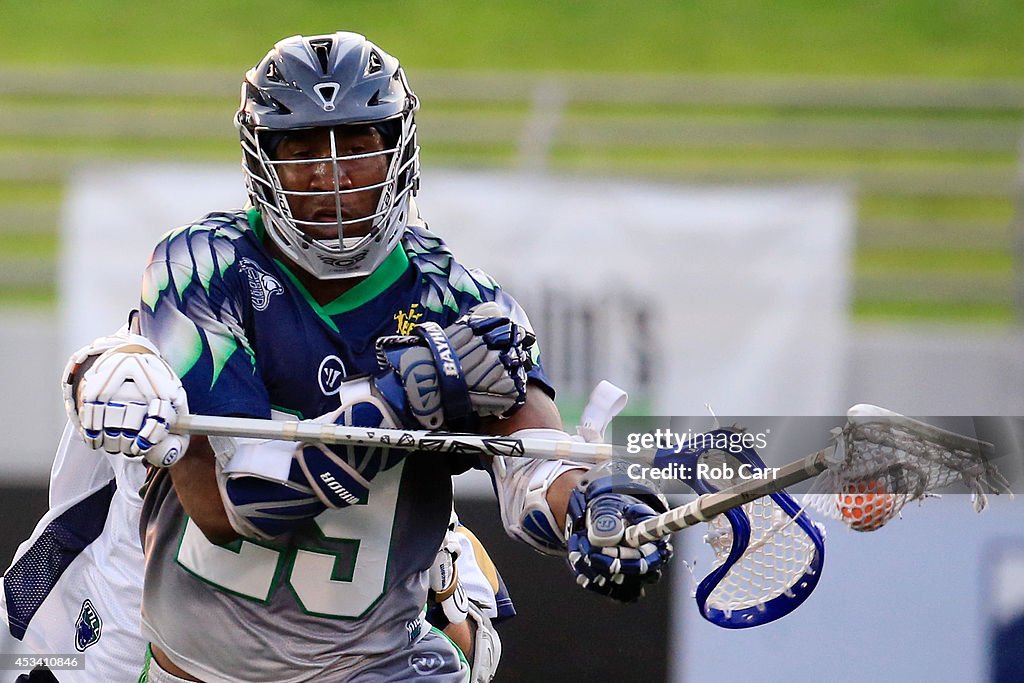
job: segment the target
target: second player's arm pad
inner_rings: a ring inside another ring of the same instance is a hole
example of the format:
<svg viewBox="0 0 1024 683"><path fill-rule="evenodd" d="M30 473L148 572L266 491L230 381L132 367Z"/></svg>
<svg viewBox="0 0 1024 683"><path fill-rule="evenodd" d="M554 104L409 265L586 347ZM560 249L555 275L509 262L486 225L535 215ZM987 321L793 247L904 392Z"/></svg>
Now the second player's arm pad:
<svg viewBox="0 0 1024 683"><path fill-rule="evenodd" d="M244 537L267 540L292 530L323 512L326 508L309 485L294 456L297 445L293 442L244 438L226 439L210 438L217 457L217 479L227 516L234 530Z"/></svg>
<svg viewBox="0 0 1024 683"><path fill-rule="evenodd" d="M517 457L494 457L492 468L503 524L507 533L514 538L521 540L544 554L559 555L565 553L565 539L547 502L547 492L553 482L565 472L578 469L589 469L589 465L560 460L548 461ZM564 432L552 429L526 429L513 433L510 438L521 438L567 440L573 438Z"/></svg>
<svg viewBox="0 0 1024 683"><path fill-rule="evenodd" d="M473 660L470 673L470 683L489 683L492 679L499 664L502 651L500 638L488 615L470 599L468 618L476 625L473 649Z"/></svg>

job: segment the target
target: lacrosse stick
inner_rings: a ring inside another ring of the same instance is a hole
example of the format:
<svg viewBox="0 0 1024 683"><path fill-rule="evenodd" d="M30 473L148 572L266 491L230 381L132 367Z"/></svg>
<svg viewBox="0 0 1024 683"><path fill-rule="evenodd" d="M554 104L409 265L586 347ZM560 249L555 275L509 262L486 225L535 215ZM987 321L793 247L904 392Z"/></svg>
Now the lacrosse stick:
<svg viewBox="0 0 1024 683"><path fill-rule="evenodd" d="M896 516L908 501L921 499L933 491L961 480L974 493L976 510L984 509L987 491L1009 490L1006 482L990 461L995 452L991 444L956 434L872 405L860 404L850 408L845 426L833 430L832 443L820 451L779 469L771 480L715 481L687 480L688 484L701 495L697 500L630 528L625 533L641 542L706 521L711 528L705 539L715 552L715 567L698 586L695 596L702 615L714 624L729 628L744 628L766 623L793 611L816 586L824 560L823 532L781 488L819 475L805 501L858 531L875 530ZM678 460L691 473L702 459L710 465L746 462L761 472L760 459L751 448L734 453L684 448L680 455L663 461ZM862 495L868 484L872 493Z"/></svg>
<svg viewBox="0 0 1024 683"><path fill-rule="evenodd" d="M625 530L626 542L635 546L704 521L710 527L704 539L713 549L716 563L696 588L695 597L702 616L718 626L735 629L752 627L773 621L793 611L813 592L819 581L824 560L824 530L805 515L802 508L782 489L825 471L836 448L829 447L786 466L769 470L752 447L740 444L723 449L714 444L728 443L735 430L719 429L694 436L675 450L658 452L653 467L675 467L680 479L700 496L695 500ZM707 468L701 477L702 464Z"/></svg>
<svg viewBox="0 0 1024 683"><path fill-rule="evenodd" d="M846 428L832 431L836 446L847 455L821 475L805 498L806 503L828 516L841 520L854 530L867 531L876 529L899 514L906 504L959 481L970 490L975 511L980 512L987 506L986 492L1010 492L1009 484L994 466L995 449L992 444L941 429L875 406L860 404L850 409Z"/></svg>
<svg viewBox="0 0 1024 683"><path fill-rule="evenodd" d="M712 527L706 538L716 552L716 568L701 582L696 596L703 615L713 623L730 628L743 628L769 622L793 610L813 591L821 570L824 552L822 531L782 489L819 475L815 488L836 493L864 481L883 482L884 494L896 499L885 510L883 525L907 503L960 479L972 489L978 510L985 505L985 489L1005 482L989 461L993 445L952 433L874 406L861 404L850 408L846 425L834 431L831 446L778 469L774 478L708 482L691 477L687 482L700 496L697 500L626 529L626 540L633 546L706 521ZM250 437L426 451L569 460L597 464L613 459L659 466L686 464L689 472L696 472L695 463L727 459L763 472L764 466L753 449L743 448L738 454L696 447L633 455L621 447L564 440L524 439L410 430L371 429L307 422L182 415L171 431L179 433ZM831 501L828 513L836 517L836 496L816 496Z"/></svg>
<svg viewBox="0 0 1024 683"><path fill-rule="evenodd" d="M885 478L891 493L900 496L900 506L961 479L973 490L977 509L985 508L985 488L1006 484L989 460L994 452L992 444L959 435L872 405L859 404L849 408L847 425L834 431L834 444L778 469L775 477L763 480L747 479L730 487L706 494L686 505L673 509L627 530L627 540L634 546L712 519L716 515L824 473L815 489L840 491L843 485L871 478ZM355 427L328 423L194 415L179 416L170 432L180 434L259 438L366 447L382 447L445 453L471 453L600 464L612 459L657 466L670 463L661 453L631 453L615 445L564 440L502 437L430 431Z"/></svg>
<svg viewBox="0 0 1024 683"><path fill-rule="evenodd" d="M417 451L533 458L551 460L570 460L591 464L598 464L612 459L636 462L649 465L652 461L650 455L631 454L610 444L595 444L568 440L526 439L431 431L355 427L328 423L322 423L194 415L179 416L170 431L179 434L198 434L210 436L245 437L364 447L383 447Z"/></svg>
<svg viewBox="0 0 1024 683"><path fill-rule="evenodd" d="M930 493L961 480L971 490L975 509L980 512L987 506L986 492L1009 491L1008 484L991 461L995 452L992 444L954 433L873 405L857 404L849 409L847 425L833 430L833 443L822 450L779 468L773 478L762 480L749 478L725 489L703 495L696 500L627 529L627 541L634 546L709 520L725 511L820 475L806 501L826 515L849 523L855 515L842 516L837 505L822 494L829 492L838 494L866 481L874 482L881 495L891 496L894 502L888 506L887 520L894 518L908 502L925 498Z"/></svg>

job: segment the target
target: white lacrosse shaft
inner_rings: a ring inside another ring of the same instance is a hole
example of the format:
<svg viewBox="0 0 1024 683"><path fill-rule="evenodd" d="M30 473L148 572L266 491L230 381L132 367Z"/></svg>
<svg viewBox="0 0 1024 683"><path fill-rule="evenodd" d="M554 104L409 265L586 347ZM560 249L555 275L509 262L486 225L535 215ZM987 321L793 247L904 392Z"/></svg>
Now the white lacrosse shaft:
<svg viewBox="0 0 1024 683"><path fill-rule="evenodd" d="M789 486L815 477L826 469L835 450L833 445L779 468L776 476L770 479L749 479L714 493L703 494L693 501L625 529L624 538L626 544L635 547L698 524L707 522L721 513L767 495L778 492Z"/></svg>
<svg viewBox="0 0 1024 683"><path fill-rule="evenodd" d="M651 464L651 453L628 453L624 448L611 445L565 440L518 438L395 429L374 429L332 424L215 416L187 415L179 416L171 432L181 434L258 438L371 447L384 447L437 452L479 452L493 455L555 460L569 460L597 465L611 459ZM828 458L836 448L830 447L780 468L773 479L750 479L718 492L701 496L692 502L625 529L625 542L634 547L708 520L721 513L815 476L826 469Z"/></svg>
<svg viewBox="0 0 1024 683"><path fill-rule="evenodd" d="M650 464L652 459L650 455L628 453L624 448L576 441L508 437L398 429L366 428L301 421L193 415L178 416L170 432L177 434L198 434L210 436L245 437L367 447L381 447L451 453L477 452L497 456L511 456L550 460L569 460L591 464L597 464L613 459Z"/></svg>

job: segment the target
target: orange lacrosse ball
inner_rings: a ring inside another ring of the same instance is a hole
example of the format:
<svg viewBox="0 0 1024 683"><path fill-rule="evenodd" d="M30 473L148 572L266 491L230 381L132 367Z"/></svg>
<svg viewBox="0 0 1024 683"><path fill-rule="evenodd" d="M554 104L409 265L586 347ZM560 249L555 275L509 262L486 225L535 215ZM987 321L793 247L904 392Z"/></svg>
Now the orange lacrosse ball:
<svg viewBox="0 0 1024 683"><path fill-rule="evenodd" d="M837 508L844 522L852 529L859 531L872 531L881 527L894 515L895 499L882 481L868 480L849 484L837 495Z"/></svg>

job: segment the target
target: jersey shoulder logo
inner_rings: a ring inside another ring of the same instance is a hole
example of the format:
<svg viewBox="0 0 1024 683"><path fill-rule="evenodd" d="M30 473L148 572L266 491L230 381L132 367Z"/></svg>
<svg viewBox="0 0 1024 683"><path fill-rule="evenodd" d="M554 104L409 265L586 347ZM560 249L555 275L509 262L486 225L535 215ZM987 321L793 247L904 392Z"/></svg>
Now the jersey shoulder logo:
<svg viewBox="0 0 1024 683"><path fill-rule="evenodd" d="M267 309L272 295L283 293L283 287L277 279L265 271L261 266L251 259L244 257L239 262L240 269L247 276L253 306L256 311L263 311Z"/></svg>
<svg viewBox="0 0 1024 683"><path fill-rule="evenodd" d="M97 611L89 599L85 599L83 603L79 616L76 622L76 639L75 646L78 651L83 652L89 647L97 642L101 638L102 621Z"/></svg>
<svg viewBox="0 0 1024 683"><path fill-rule="evenodd" d="M411 645L415 644L423 634L424 630L424 613L422 612L416 618L406 623L406 629L408 637L408 644Z"/></svg>

